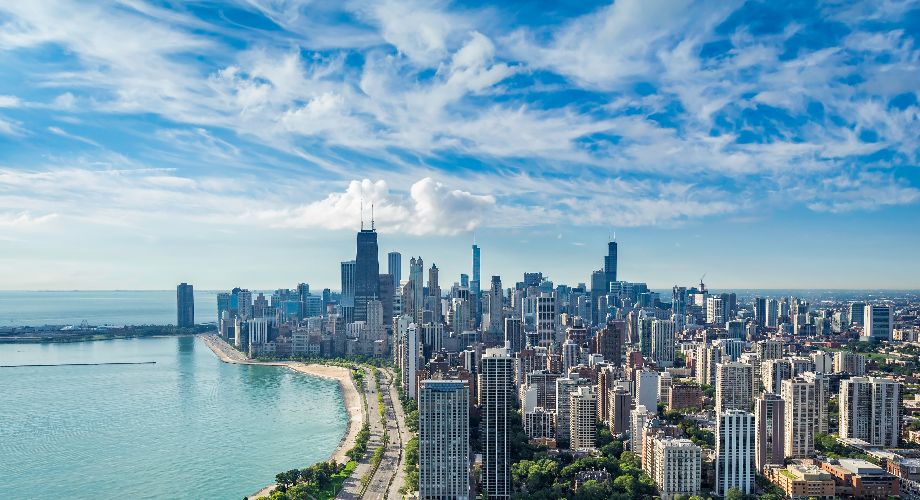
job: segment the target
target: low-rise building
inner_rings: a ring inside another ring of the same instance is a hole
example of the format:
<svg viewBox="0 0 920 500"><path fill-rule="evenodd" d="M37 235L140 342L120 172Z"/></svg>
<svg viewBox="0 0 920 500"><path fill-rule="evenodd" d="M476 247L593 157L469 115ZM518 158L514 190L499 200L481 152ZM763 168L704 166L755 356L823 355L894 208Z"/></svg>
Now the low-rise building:
<svg viewBox="0 0 920 500"><path fill-rule="evenodd" d="M830 500L834 498L836 493L836 483L833 475L814 465L800 464L791 464L786 466L768 465L764 468L764 473L768 480L782 489L786 497L796 500L804 500L811 497L823 500Z"/></svg>
<svg viewBox="0 0 920 500"><path fill-rule="evenodd" d="M820 462L820 467L834 476L837 488L836 495L847 497L885 499L889 497L899 495L899 483L898 478L890 474L880 467L866 460L852 459L840 459Z"/></svg>

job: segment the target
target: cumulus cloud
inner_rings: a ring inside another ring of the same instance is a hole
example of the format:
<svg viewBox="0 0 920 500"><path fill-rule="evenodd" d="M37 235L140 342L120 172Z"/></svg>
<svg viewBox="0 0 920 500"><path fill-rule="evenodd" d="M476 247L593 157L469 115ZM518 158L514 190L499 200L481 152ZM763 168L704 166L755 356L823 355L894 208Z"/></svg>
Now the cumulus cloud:
<svg viewBox="0 0 920 500"><path fill-rule="evenodd" d="M372 210L376 228L382 232L400 232L418 235L436 234L451 235L473 230L484 222L489 211L496 206L495 197L488 195L479 195L449 187L430 178L424 178L412 184L407 193L393 192L384 180L372 181L368 179L351 181L344 192L331 193L326 198L291 209L261 211L254 215L258 218L279 227L320 227L328 229L357 229L363 222L366 227L370 227Z"/></svg>

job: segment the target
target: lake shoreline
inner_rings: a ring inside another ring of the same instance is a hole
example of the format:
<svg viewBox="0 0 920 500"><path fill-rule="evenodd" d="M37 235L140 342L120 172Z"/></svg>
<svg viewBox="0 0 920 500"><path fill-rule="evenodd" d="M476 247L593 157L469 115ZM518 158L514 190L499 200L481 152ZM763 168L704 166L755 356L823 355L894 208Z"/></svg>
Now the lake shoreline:
<svg viewBox="0 0 920 500"><path fill-rule="evenodd" d="M363 404L349 369L344 367L311 363L288 361L263 362L250 360L244 354L232 347L217 335L213 334L200 334L195 336L208 346L213 353L223 362L233 364L243 364L273 366L281 366L306 375L329 379L337 381L340 387L348 420L347 429L336 449L332 452L328 459L344 465L348 460L347 453L355 444L358 433L364 424ZM247 497L249 498L259 498L268 496L275 487L274 483Z"/></svg>

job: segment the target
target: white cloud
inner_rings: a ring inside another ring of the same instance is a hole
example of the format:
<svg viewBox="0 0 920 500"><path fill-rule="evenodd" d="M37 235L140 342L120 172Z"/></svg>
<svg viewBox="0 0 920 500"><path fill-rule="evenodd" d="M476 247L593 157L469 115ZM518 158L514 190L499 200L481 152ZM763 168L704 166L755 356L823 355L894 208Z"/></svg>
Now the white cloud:
<svg viewBox="0 0 920 500"><path fill-rule="evenodd" d="M279 227L320 227L328 229L358 229L363 216L365 226L370 226L372 209L376 228L382 232L400 232L418 235L434 234L449 235L470 231L487 221L488 212L496 206L495 198L488 195L478 195L465 191L450 188L430 178L423 178L412 185L407 193L393 192L386 181L352 180L345 191L329 194L325 199L290 209L261 211L255 214L257 218Z"/></svg>
<svg viewBox="0 0 920 500"><path fill-rule="evenodd" d="M0 227L13 228L28 228L43 224L53 220L59 216L55 213L47 213L39 216L35 216L29 212L25 211L19 212L0 212Z"/></svg>
<svg viewBox="0 0 920 500"><path fill-rule="evenodd" d="M876 172L861 172L855 175L849 175L843 174L823 180L820 184L813 189L814 200L807 205L809 209L820 212L842 213L858 210L873 210L888 206L913 204L920 200L920 190L895 180L892 176Z"/></svg>
<svg viewBox="0 0 920 500"><path fill-rule="evenodd" d="M0 108L13 108L18 107L22 105L22 101L18 97L10 95L0 95Z"/></svg>
<svg viewBox="0 0 920 500"><path fill-rule="evenodd" d="M17 122L11 121L4 118L0 115L0 134L12 136L20 136L24 133L21 128Z"/></svg>
<svg viewBox="0 0 920 500"><path fill-rule="evenodd" d="M411 0L383 0L357 6L357 10L380 28L380 36L415 63L426 66L435 66L447 56L450 50L451 39L471 28L470 20L464 16L448 13L440 2L426 2Z"/></svg>

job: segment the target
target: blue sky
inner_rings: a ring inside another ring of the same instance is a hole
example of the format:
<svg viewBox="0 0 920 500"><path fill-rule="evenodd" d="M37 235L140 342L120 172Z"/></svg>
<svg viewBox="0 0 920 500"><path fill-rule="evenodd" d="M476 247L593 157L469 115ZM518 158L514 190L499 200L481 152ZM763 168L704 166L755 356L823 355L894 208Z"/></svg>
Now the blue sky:
<svg viewBox="0 0 920 500"><path fill-rule="evenodd" d="M186 280L201 288L274 288L306 281L317 287L338 287L338 262L352 258L361 202L374 203L382 253L394 249L438 263L445 283L468 271L473 233L483 248L483 275L500 274L510 284L525 271L541 270L557 282L578 283L601 265L607 238L615 232L620 243L620 276L659 287L693 283L705 272L711 287L920 288L920 172L917 159L920 142L920 1L733 2L645 1L587 2L470 2L253 0L182 2L131 0L96 2L33 0L0 3L0 289L164 289Z"/></svg>

